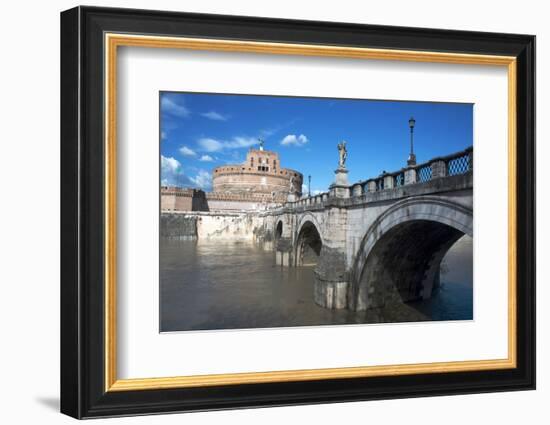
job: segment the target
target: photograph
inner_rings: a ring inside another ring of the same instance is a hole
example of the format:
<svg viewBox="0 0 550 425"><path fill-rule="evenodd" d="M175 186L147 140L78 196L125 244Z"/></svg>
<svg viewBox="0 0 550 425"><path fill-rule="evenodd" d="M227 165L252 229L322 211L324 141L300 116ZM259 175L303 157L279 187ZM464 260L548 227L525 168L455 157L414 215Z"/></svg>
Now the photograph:
<svg viewBox="0 0 550 425"><path fill-rule="evenodd" d="M474 321L473 241L474 199L473 159L474 155L473 130L474 104L466 103L333 98L163 91L159 93L159 215L160 332L197 331L416 322Z"/></svg>
<svg viewBox="0 0 550 425"><path fill-rule="evenodd" d="M24 229L60 210L60 262L41 253L50 253L53 235L38 239L43 264L32 269L36 281L52 266L59 272L60 292L38 285L31 310L58 310L50 336L43 329L28 341L43 347L43 339L57 341L57 349L49 350L57 368L30 371L39 378L37 395L52 381L58 387L59 412L78 419L255 408L234 418L256 423L267 407L293 406L292 414L274 417L278 424L302 412L316 422L315 410L331 423L344 417L361 417L360 404L369 401L368 418L388 420L388 406L404 406L407 398L418 410L390 408L394 421L439 421L452 409L459 424L481 409L498 413L506 423L524 419L525 412L537 412L536 33L545 31L541 12L531 27L522 10L499 10L499 20L490 19L495 7L472 14L470 7L437 14L437 7L389 7L386 15L335 5L324 15L321 8L302 7L295 1L273 14L264 8L186 6L159 10L79 5L60 12L60 21L42 30L35 56L18 54L30 70L57 51L61 60L47 79L27 78L21 67L7 67L48 92L37 98L49 103L60 85L60 108L46 108L37 125L16 126L37 131L36 146L46 147L23 157L14 151L10 176L18 180L17 158L36 156L60 186L59 198L41 190L32 193L57 203L38 214L36 208L12 210L25 217ZM37 171L24 184L11 185L24 198L36 186ZM48 128L60 132L60 150L43 144ZM18 225L11 251L28 243ZM20 84L10 84L18 101L28 103ZM30 268L27 248L16 276ZM28 412L28 400L23 397L15 410ZM156 416L160 421L180 421L179 415ZM223 412L199 413L197 419L210 414L216 423ZM300 408L300 405L339 404L331 417L330 405ZM16 334L37 324L10 326ZM54 48L47 50L41 41L49 34ZM53 362L28 362L31 368ZM55 226L39 226L44 231L57 230ZM51 404L44 391L42 404Z"/></svg>

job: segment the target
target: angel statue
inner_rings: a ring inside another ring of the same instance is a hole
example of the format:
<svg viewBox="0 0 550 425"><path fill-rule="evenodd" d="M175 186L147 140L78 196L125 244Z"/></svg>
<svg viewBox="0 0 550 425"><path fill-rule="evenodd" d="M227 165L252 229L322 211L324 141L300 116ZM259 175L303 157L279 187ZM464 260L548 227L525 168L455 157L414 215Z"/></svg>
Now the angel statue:
<svg viewBox="0 0 550 425"><path fill-rule="evenodd" d="M339 168L345 168L345 163L347 158L347 154L346 141L343 141L337 145L339 154Z"/></svg>
<svg viewBox="0 0 550 425"><path fill-rule="evenodd" d="M289 193L295 193L296 191L294 183L295 179L296 178L292 175L290 179L289 189Z"/></svg>

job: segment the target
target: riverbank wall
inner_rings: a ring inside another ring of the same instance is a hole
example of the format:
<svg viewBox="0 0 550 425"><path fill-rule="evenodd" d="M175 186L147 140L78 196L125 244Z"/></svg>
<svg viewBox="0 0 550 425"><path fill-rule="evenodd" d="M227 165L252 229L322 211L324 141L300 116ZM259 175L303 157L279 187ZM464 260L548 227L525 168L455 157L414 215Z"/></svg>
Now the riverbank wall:
<svg viewBox="0 0 550 425"><path fill-rule="evenodd" d="M259 229L264 227L263 218L256 213L248 212L200 212L162 212L160 219L160 231L161 237L173 239L187 240L208 239L212 240L216 239L223 240L246 240L253 241Z"/></svg>

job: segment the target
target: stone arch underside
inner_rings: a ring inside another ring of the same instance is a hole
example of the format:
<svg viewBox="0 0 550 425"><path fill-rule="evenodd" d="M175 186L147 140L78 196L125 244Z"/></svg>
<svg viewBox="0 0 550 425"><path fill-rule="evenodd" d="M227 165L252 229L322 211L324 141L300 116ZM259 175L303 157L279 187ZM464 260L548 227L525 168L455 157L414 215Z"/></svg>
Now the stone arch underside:
<svg viewBox="0 0 550 425"><path fill-rule="evenodd" d="M362 310L382 307L391 302L405 302L429 298L439 283L439 272L441 261L452 245L464 234L473 235L473 215L470 209L455 203L436 198L425 197L423 198L403 201L393 206L379 217L367 231L364 237L354 263L348 295L348 307L355 310Z"/></svg>
<svg viewBox="0 0 550 425"><path fill-rule="evenodd" d="M311 220L305 220L300 227L296 239L296 244L295 257L297 266L312 266L317 264L321 251L323 245L321 235L316 225Z"/></svg>
<svg viewBox="0 0 550 425"><path fill-rule="evenodd" d="M282 236L283 232L283 220L281 219L279 219L276 224L275 229L274 236L275 234L275 240L279 240Z"/></svg>

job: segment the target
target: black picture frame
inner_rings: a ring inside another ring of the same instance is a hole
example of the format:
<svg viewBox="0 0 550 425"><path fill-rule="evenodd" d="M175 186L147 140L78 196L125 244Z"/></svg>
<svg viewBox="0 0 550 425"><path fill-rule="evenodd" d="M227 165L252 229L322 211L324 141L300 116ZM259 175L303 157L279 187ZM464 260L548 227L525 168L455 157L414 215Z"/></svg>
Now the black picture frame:
<svg viewBox="0 0 550 425"><path fill-rule="evenodd" d="M488 33L261 18L91 7L77 7L61 13L61 413L80 418L305 404L535 389L535 37L530 35ZM517 60L517 339L517 367L512 369L286 382L111 392L105 390L104 289L105 251L104 228L105 189L104 114L104 36L106 32L129 33L289 43L514 56Z"/></svg>

